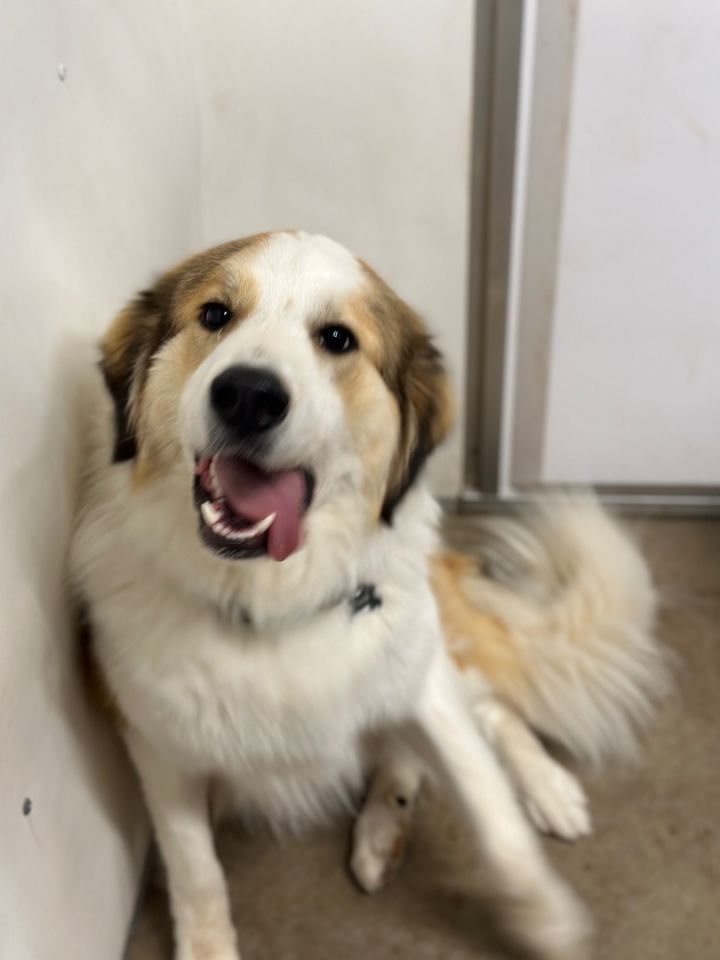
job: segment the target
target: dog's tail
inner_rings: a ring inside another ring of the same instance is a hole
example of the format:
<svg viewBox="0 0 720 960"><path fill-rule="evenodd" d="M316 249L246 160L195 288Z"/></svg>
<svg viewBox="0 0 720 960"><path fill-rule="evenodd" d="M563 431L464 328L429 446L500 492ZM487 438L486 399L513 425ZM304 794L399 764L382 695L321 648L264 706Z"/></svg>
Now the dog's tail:
<svg viewBox="0 0 720 960"><path fill-rule="evenodd" d="M449 649L461 670L476 669L500 697L519 711L533 728L564 745L577 756L597 761L607 756L631 753L636 743L635 728L649 716L654 699L667 685L666 663L653 635L655 595L647 566L629 537L594 499L566 500L531 509L522 519L488 519L481 524L480 561L456 553L438 553L432 560L432 578Z"/></svg>

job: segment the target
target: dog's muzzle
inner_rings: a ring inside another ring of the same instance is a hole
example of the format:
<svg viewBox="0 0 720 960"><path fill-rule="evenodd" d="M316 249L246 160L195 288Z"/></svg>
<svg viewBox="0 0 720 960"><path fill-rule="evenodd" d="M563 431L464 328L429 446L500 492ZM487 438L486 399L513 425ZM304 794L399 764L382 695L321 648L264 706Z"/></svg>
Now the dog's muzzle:
<svg viewBox="0 0 720 960"><path fill-rule="evenodd" d="M268 446L273 442L273 431L286 419L290 406L290 394L278 376L267 368L235 364L216 376L209 386L208 397L212 442L210 450L196 453L194 497L199 516L199 533L205 545L227 559L251 558L266 555L278 561L286 559L303 544L302 520L312 498L314 483L312 474L302 466L269 471L263 465Z"/></svg>

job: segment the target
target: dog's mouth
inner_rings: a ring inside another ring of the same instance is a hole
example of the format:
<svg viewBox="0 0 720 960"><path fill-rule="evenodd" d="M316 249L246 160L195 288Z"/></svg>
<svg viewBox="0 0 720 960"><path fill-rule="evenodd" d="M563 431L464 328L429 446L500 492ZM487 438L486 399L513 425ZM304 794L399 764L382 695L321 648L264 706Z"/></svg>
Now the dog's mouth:
<svg viewBox="0 0 720 960"><path fill-rule="evenodd" d="M302 521L312 499L314 484L312 473L304 469L267 472L238 456L222 453L212 457L197 457L195 471L194 496L199 515L199 531L204 544L219 555L231 559L251 558L266 555L278 561L286 559L302 545Z"/></svg>

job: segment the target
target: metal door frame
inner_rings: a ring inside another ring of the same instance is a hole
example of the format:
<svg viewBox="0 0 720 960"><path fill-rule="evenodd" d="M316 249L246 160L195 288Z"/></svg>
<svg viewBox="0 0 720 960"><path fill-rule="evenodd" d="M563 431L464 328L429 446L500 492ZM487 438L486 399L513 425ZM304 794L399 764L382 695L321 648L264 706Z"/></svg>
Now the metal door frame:
<svg viewBox="0 0 720 960"><path fill-rule="evenodd" d="M517 296L517 318L533 318L515 333L534 338L529 352L535 364L534 376L520 376L523 389L515 396L521 423L529 421L528 412L543 419L554 292L537 298L538 283L556 274L565 152L573 66L575 27L579 0L556 0L546 5L540 0L477 0L475 27L474 107L472 139L470 261L468 305L467 375L464 491L453 506L466 513L519 504L542 492L542 485L512 483L511 475L502 483L502 458L518 451L502 451L506 350L511 297ZM720 516L720 487L597 485L596 489L604 501L627 512ZM533 291L511 290L512 222L519 174L517 166L524 32L535 46L531 57L523 62L530 73L532 111L526 134L532 163L527 171L527 226L523 243L536 253L524 264L522 281ZM541 176L544 190L533 189L533 178ZM536 423L528 428L543 436ZM537 376L538 358L544 369ZM536 18L528 29L526 18Z"/></svg>

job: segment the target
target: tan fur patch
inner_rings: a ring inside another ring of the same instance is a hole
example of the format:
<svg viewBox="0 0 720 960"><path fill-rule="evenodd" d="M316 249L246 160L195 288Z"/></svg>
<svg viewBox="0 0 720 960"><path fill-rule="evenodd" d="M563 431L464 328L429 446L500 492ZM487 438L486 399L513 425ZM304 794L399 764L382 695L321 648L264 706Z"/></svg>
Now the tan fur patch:
<svg viewBox="0 0 720 960"><path fill-rule="evenodd" d="M178 324L183 327L193 327L198 335L197 340L202 343L208 340L208 333L197 326L198 310L204 303L219 302L231 307L233 317L230 323L223 329L223 333L229 331L240 321L252 313L258 299L257 285L251 272L244 262L247 258L247 248L244 248L211 267L207 276L189 285L184 277L179 283L174 298L174 307ZM194 266L192 273L196 275L200 270Z"/></svg>
<svg viewBox="0 0 720 960"><path fill-rule="evenodd" d="M399 415L377 370L366 356L349 356L347 365L341 360L337 367L344 366L337 373L335 382L343 401L347 424L357 454L362 461L366 486L365 495L369 510L368 520L374 524L379 518L385 494L388 474L394 458L398 440L399 424Z"/></svg>
<svg viewBox="0 0 720 960"><path fill-rule="evenodd" d="M496 692L512 703L522 702L523 691L527 689L530 681L527 662L520 654L512 637L502 623L484 613L471 603L463 589L463 580L473 576L479 576L474 560L467 556L447 551L432 555L430 566L431 585L438 605L446 646L454 661L461 670L475 669L490 683Z"/></svg>
<svg viewBox="0 0 720 960"><path fill-rule="evenodd" d="M153 376L149 378L144 390L141 408L137 420L139 441L138 452L133 468L132 485L137 488L163 475L181 453L177 427L178 407L177 399L185 382L215 344L197 343L201 339L193 328L188 327L164 344L153 361Z"/></svg>
<svg viewBox="0 0 720 960"><path fill-rule="evenodd" d="M168 342L182 337L182 347L163 358L173 369L165 371L165 384L177 384L199 365L216 344L218 335L204 330L198 323L199 312L204 303L215 301L225 303L234 314L228 329L252 312L257 298L256 286L251 271L243 268L243 260L248 252L266 241L266 235L262 234L222 245L190 258L164 274L151 289L140 295L118 315L101 342L101 368L115 405L116 423L115 460L131 459L140 453L134 469L134 483L141 484L165 467L168 450L161 440L147 436L143 430L151 421L146 405L156 411L168 403L161 384L155 384L149 403L144 395L148 372Z"/></svg>
<svg viewBox="0 0 720 960"><path fill-rule="evenodd" d="M365 264L360 262L368 283L365 290L348 304L347 308L370 356L394 398L399 412L399 433L397 449L390 469L383 511L384 519L389 520L397 503L414 480L428 456L446 436L452 424L454 413L449 381L441 356L435 347L420 317L400 298Z"/></svg>

